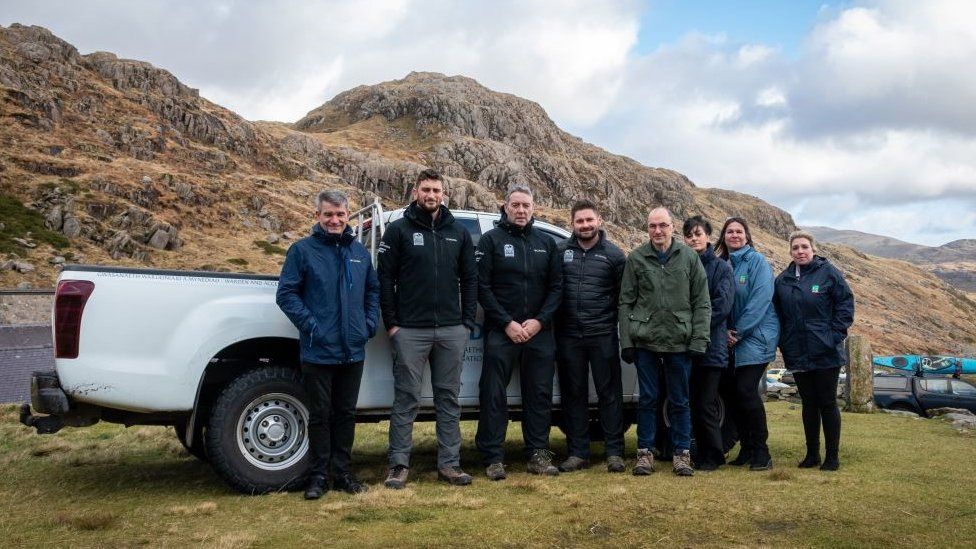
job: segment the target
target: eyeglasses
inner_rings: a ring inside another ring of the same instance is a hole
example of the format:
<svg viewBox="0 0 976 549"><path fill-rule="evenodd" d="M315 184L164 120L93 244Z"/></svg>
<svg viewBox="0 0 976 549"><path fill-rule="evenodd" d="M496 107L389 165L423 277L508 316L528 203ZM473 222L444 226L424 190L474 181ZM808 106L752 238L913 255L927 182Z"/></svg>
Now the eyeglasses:
<svg viewBox="0 0 976 549"><path fill-rule="evenodd" d="M670 227L672 223L665 223L655 224L649 223L648 225L648 229L651 230L659 229L663 231Z"/></svg>

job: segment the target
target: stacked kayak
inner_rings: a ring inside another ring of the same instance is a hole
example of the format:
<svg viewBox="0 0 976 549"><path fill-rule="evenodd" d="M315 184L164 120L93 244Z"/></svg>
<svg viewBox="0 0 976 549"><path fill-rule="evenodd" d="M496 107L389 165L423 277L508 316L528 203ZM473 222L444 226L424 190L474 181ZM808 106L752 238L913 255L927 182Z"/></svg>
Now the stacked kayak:
<svg viewBox="0 0 976 549"><path fill-rule="evenodd" d="M930 374L976 374L976 358L968 358L945 356L913 355L899 355L895 356L879 356L873 357L873 365L925 375Z"/></svg>

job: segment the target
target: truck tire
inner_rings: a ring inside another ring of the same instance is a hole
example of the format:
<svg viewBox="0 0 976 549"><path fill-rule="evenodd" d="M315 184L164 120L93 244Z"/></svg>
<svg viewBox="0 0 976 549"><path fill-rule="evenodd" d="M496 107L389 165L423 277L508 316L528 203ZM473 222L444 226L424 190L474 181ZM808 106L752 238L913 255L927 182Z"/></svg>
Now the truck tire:
<svg viewBox="0 0 976 549"><path fill-rule="evenodd" d="M206 431L207 454L214 469L226 482L243 493L256 494L297 489L304 484L309 464L307 428L308 414L305 403L307 399L298 370L282 367L263 367L245 372L225 386L214 402Z"/></svg>
<svg viewBox="0 0 976 549"><path fill-rule="evenodd" d="M186 429L186 424L176 424L174 428L177 438L191 455L204 462L209 462L206 452L206 442L204 437L202 425L198 425L195 431L192 445L187 444Z"/></svg>

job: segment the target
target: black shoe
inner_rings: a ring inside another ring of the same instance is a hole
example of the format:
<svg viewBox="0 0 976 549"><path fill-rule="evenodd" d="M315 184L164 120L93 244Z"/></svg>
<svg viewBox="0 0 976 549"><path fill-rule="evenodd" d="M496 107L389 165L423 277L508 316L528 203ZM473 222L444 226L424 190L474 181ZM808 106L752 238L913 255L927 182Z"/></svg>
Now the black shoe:
<svg viewBox="0 0 976 549"><path fill-rule="evenodd" d="M753 452L751 450L741 449L738 455L734 460L728 462L729 465L738 466L742 466L751 463L752 459Z"/></svg>
<svg viewBox="0 0 976 549"><path fill-rule="evenodd" d="M764 471L772 469L773 465L771 457L767 454L763 455L761 454L756 456L751 460L749 469L752 471Z"/></svg>
<svg viewBox="0 0 976 549"><path fill-rule="evenodd" d="M696 471L709 472L715 471L719 468L719 464L711 461L704 461L700 463L696 463Z"/></svg>
<svg viewBox="0 0 976 549"><path fill-rule="evenodd" d="M827 456L820 468L821 471L837 471L840 465L838 457Z"/></svg>
<svg viewBox="0 0 976 549"><path fill-rule="evenodd" d="M797 464L797 468L811 468L816 467L822 463L818 454L807 454L803 460Z"/></svg>
<svg viewBox="0 0 976 549"><path fill-rule="evenodd" d="M343 491L349 494L353 494L364 493L368 491L368 485L367 485L359 480L351 473L342 473L333 481L333 487L334 489Z"/></svg>
<svg viewBox="0 0 976 549"><path fill-rule="evenodd" d="M321 498L328 489L327 479L323 476L319 475L315 475L310 478L309 483L304 493L304 499L309 500L315 500Z"/></svg>

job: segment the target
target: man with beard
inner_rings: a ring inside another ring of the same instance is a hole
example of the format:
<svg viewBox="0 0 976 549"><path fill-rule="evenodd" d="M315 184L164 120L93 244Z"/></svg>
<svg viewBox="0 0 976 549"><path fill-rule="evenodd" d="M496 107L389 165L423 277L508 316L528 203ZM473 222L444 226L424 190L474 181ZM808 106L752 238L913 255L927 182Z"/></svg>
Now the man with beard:
<svg viewBox="0 0 976 549"><path fill-rule="evenodd" d="M461 439L459 423L461 410L459 400L460 380L465 344L474 325L477 303L477 269L471 236L443 203L444 183L441 175L433 170L424 170L419 175L413 191L414 201L406 208L403 217L388 226L378 251L382 314L394 354L394 397L389 430L389 472L384 486L394 489L404 489L408 478L413 428L420 402L424 367L429 360L436 415L437 457L438 478L453 485L469 485L473 479L459 467Z"/></svg>
<svg viewBox="0 0 976 549"><path fill-rule="evenodd" d="M600 424L604 432L608 472L624 472L624 441L622 429L622 385L617 321L620 285L626 257L622 250L607 239L596 204L588 200L581 200L572 205L571 214L573 236L559 247L562 262L563 300L557 320L557 358L562 408L567 438L568 457L558 468L565 473L589 467L590 448L588 399L590 370L598 397Z"/></svg>
<svg viewBox="0 0 976 549"><path fill-rule="evenodd" d="M487 478L498 481L506 478L503 447L508 423L507 396L506 389L515 368L519 368L522 403L522 431L528 463L527 470L531 474L558 475L559 471L552 463L552 454L549 450L555 343L551 325L562 296L561 266L555 241L543 232L533 229L533 194L527 186L517 184L508 191L499 225L483 235L477 248L479 300L485 312L485 342L483 366L479 383L480 413L476 443L484 458Z"/></svg>

